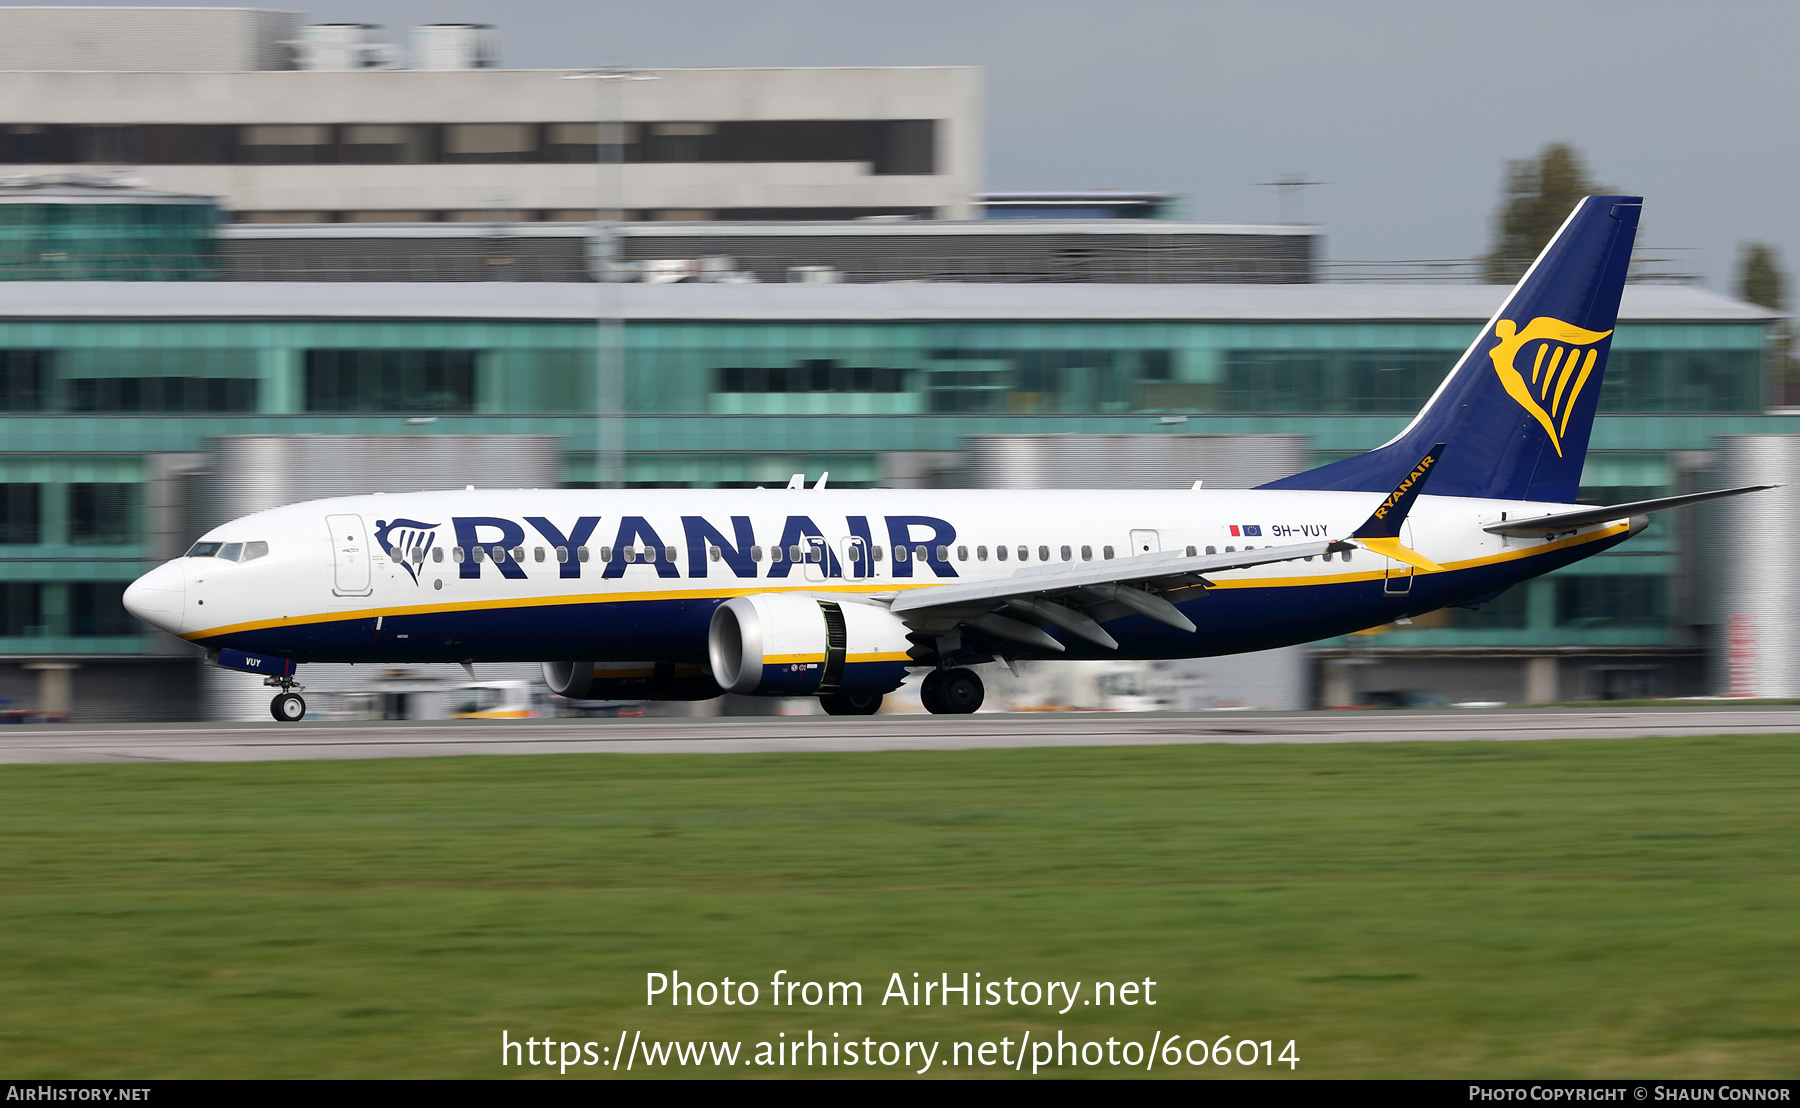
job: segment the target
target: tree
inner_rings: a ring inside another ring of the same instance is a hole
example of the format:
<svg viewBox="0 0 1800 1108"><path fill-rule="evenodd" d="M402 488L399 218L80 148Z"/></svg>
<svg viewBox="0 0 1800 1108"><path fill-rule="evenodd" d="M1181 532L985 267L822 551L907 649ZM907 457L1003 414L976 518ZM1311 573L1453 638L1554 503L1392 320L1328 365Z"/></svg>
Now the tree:
<svg viewBox="0 0 1800 1108"><path fill-rule="evenodd" d="M1740 255L1736 287L1740 299L1778 311L1786 311L1785 278L1780 269L1775 249L1765 243L1753 242L1745 244Z"/></svg>
<svg viewBox="0 0 1800 1108"><path fill-rule="evenodd" d="M1503 204L1496 220L1494 249L1487 259L1487 276L1490 283L1507 284L1516 283L1583 196L1602 191L1591 179L1580 152L1566 143L1549 143L1538 156L1508 162Z"/></svg>
<svg viewBox="0 0 1800 1108"><path fill-rule="evenodd" d="M1780 312L1786 312L1786 279L1780 267L1776 250L1764 242L1745 243L1740 255L1735 286L1740 299ZM1777 383L1780 404L1787 407L1794 399L1787 394L1800 378L1800 367L1791 355L1792 334L1788 321L1783 318L1770 328L1768 358Z"/></svg>

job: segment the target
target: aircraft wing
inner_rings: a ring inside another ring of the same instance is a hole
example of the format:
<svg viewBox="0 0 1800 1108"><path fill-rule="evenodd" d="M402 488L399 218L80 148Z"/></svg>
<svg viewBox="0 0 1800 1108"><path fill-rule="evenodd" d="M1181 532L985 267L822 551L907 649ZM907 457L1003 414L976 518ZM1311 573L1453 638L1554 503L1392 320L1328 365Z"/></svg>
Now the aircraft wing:
<svg viewBox="0 0 1800 1108"><path fill-rule="evenodd" d="M1510 519L1484 525L1482 529L1489 533L1513 536L1544 536L1573 531L1582 527L1670 509L1687 505L1777 487L1772 485L1754 485L1713 491L1556 513L1524 519Z"/></svg>
<svg viewBox="0 0 1800 1108"><path fill-rule="evenodd" d="M1112 603L1192 633L1196 625L1157 593L1171 589L1210 585L1203 574L1313 557L1351 548L1350 543L1324 540L1310 543L1273 546L1229 553L1190 556L1180 552L1157 553L1091 563L1038 565L1019 570L1007 578L911 590L894 598L889 608L916 624L960 624L991 636L1059 652L1065 647L1040 628L1046 622L1106 648L1117 649L1117 642L1081 608Z"/></svg>

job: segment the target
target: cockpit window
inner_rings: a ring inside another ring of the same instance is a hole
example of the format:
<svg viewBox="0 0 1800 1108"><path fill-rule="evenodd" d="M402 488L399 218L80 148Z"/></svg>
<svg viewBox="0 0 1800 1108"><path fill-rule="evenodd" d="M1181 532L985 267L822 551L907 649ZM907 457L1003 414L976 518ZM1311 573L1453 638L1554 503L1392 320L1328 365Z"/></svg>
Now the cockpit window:
<svg viewBox="0 0 1800 1108"><path fill-rule="evenodd" d="M240 543L224 543L204 541L195 544L187 553L186 557L216 557L222 560L234 562L247 562L266 556L269 552L268 542L263 541Z"/></svg>

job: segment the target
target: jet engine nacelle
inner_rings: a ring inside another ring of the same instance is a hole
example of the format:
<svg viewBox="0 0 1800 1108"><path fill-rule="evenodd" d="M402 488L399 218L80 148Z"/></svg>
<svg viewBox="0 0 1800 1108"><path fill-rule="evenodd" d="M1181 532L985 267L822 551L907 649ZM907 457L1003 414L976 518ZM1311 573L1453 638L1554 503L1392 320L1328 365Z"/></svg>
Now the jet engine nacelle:
<svg viewBox="0 0 1800 1108"><path fill-rule="evenodd" d="M553 693L573 699L604 700L658 700L681 701L708 700L722 695L722 691L704 666L663 662L560 662L542 662L545 683Z"/></svg>
<svg viewBox="0 0 1800 1108"><path fill-rule="evenodd" d="M911 645L904 622L885 608L860 601L840 601L793 594L764 593L733 598L716 608L709 630L708 649L713 679L724 689L742 694L772 696L822 695L836 692L885 693L897 688L904 679Z"/></svg>

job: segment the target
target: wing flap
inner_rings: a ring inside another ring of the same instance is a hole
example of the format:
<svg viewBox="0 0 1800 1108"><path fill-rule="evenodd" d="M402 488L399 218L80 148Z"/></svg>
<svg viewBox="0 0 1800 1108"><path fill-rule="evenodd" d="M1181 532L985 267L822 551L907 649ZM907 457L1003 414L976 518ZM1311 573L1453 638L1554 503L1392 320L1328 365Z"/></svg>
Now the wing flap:
<svg viewBox="0 0 1800 1108"><path fill-rule="evenodd" d="M1177 552L1151 554L1095 563L1032 566L1003 579L937 586L905 592L893 600L890 609L897 613L972 604L996 604L1016 598L1025 599L1109 585L1157 584L1195 577L1198 581L1182 580L1182 584L1203 583L1205 574L1313 557L1350 548L1348 543L1321 541L1312 543L1268 547L1224 554L1188 556Z"/></svg>

